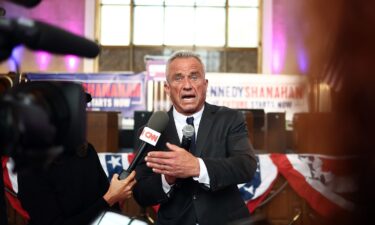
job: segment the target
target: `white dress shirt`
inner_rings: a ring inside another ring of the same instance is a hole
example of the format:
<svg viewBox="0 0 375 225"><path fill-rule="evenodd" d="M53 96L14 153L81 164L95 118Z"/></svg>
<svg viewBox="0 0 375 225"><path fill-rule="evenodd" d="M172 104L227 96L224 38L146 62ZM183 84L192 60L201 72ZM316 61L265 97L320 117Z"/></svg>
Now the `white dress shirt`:
<svg viewBox="0 0 375 225"><path fill-rule="evenodd" d="M180 142L182 141L182 137L183 137L182 131L183 127L187 124L186 120L188 116L183 115L178 112L173 107L173 116ZM199 176L197 177L193 177L194 180L199 182L203 184L209 188L210 186L210 179L208 174L206 165L205 165L203 160L200 158L198 158L200 169ZM195 139L196 141L197 139L197 134L199 129L199 125L201 120L204 108L203 106L202 109L189 117L193 116L194 117ZM169 193L170 190L173 185L169 185L166 180L164 175L162 173L161 177L163 186L163 189L165 193Z"/></svg>

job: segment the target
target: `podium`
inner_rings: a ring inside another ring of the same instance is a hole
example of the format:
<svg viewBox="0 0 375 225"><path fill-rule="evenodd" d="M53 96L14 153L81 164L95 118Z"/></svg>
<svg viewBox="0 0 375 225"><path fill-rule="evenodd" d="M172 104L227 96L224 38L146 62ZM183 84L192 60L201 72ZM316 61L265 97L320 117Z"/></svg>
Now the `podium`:
<svg viewBox="0 0 375 225"><path fill-rule="evenodd" d="M87 111L87 139L95 148L99 152L118 152L119 146L119 131L118 112L91 111Z"/></svg>

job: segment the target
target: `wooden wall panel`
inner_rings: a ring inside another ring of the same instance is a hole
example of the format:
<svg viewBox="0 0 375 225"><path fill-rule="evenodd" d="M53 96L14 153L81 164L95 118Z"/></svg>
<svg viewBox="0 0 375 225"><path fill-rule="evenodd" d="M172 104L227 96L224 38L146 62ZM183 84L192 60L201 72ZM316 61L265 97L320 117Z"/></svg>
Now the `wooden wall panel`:
<svg viewBox="0 0 375 225"><path fill-rule="evenodd" d="M119 137L118 112L91 111L87 111L87 139L95 148L99 152L118 152L119 148L119 144L118 137Z"/></svg>

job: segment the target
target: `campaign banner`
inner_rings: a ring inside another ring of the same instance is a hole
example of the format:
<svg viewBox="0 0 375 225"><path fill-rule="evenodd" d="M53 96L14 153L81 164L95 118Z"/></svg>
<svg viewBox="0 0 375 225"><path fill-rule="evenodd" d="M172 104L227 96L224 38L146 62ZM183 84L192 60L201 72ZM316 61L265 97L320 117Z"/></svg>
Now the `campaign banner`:
<svg viewBox="0 0 375 225"><path fill-rule="evenodd" d="M146 95L145 74L143 73L136 74L130 73L127 74L123 73L115 73L86 74L75 74L53 73L49 74L43 73L27 73L26 75L28 80L35 81L71 81L81 83L87 93L88 92L92 97L91 102L87 104L88 110L107 111L116 111L121 112L121 116L124 118L133 118L133 112L136 110L146 110Z"/></svg>
<svg viewBox="0 0 375 225"><path fill-rule="evenodd" d="M208 103L239 109L264 109L265 113L272 112L282 112L286 114L286 120L291 121L295 112L308 112L308 96L307 77L299 75L279 75L227 73L206 73L206 79L208 79L207 97L206 99ZM150 64L147 72L148 80L154 81L148 89L149 109L166 110L170 109L170 104L169 97L164 93L165 69L160 63Z"/></svg>
<svg viewBox="0 0 375 225"><path fill-rule="evenodd" d="M300 112L308 112L307 89L307 81L306 77L298 75L276 75L254 74L208 73L207 72L206 77L208 79L207 100L209 103L226 106L231 108L248 109L264 109L266 113L271 112L286 112L286 120L292 120L293 113Z"/></svg>

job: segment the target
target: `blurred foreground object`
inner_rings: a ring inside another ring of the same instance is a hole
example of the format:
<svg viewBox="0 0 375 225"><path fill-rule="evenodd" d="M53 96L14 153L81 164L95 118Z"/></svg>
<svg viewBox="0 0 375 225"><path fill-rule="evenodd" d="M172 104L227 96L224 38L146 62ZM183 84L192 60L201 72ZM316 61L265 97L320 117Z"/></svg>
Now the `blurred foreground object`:
<svg viewBox="0 0 375 225"><path fill-rule="evenodd" d="M0 18L0 61L7 59L11 55L13 48L21 44L22 44L33 50L43 50L51 53L60 54L70 54L84 57L95 58L99 53L99 46L94 42L62 29L40 21L23 18L15 18L11 19L7 18Z"/></svg>
<svg viewBox="0 0 375 225"><path fill-rule="evenodd" d="M375 224L375 218L373 214L375 210L374 204L375 200L375 145L374 141L375 133L375 71L374 67L375 51L375 2L362 0L334 0L330 1L313 0L291 2L288 6L291 10L292 18L303 40L310 60L308 74L311 79L318 78L327 82L331 87L333 99L333 105L332 110L335 114L334 132L330 134L333 146L331 152L335 155L353 155L359 157L359 160L349 162L344 166L358 176L353 176L359 188L353 199L357 206L352 212L345 215L331 215L334 222L341 224ZM314 125L319 127L320 123Z"/></svg>
<svg viewBox="0 0 375 225"><path fill-rule="evenodd" d="M104 212L90 225L122 225L126 224L131 225L148 225L148 223L142 221L137 219L131 218L128 217L117 213L111 212Z"/></svg>
<svg viewBox="0 0 375 225"><path fill-rule="evenodd" d="M22 6L30 8L37 6L41 1L42 0L6 0L8 1Z"/></svg>
<svg viewBox="0 0 375 225"><path fill-rule="evenodd" d="M0 97L0 143L1 155L9 155L14 159L17 169L42 168L60 154L71 154L75 152L77 148L85 142L86 130L86 96L81 85L75 83L63 82L31 82L29 83L23 83L8 90L4 95Z"/></svg>

